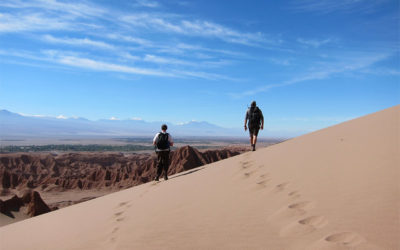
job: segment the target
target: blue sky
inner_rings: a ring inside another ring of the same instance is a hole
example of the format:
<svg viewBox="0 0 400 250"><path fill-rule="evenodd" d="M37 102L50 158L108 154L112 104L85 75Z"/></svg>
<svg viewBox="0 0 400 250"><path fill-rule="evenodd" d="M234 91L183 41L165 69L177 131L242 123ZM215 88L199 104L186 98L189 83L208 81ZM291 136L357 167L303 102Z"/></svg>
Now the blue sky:
<svg viewBox="0 0 400 250"><path fill-rule="evenodd" d="M50 0L14 1L2 0L0 6L0 108L28 115L42 115L58 117L84 117L92 120L113 118L180 123L193 120L205 121L226 127L242 127L245 111L251 100L256 100L264 113L268 133L293 135L300 132L311 131L399 104L400 95L399 30L400 17L398 1L382 0L369 1L364 0L228 1L156 1L148 0L126 1L62 1Z"/></svg>

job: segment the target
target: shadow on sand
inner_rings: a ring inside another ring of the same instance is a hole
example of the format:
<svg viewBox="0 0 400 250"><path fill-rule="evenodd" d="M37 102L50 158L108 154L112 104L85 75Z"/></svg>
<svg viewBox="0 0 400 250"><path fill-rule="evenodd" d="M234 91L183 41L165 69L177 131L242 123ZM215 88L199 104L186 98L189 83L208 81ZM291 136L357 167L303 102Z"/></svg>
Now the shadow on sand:
<svg viewBox="0 0 400 250"><path fill-rule="evenodd" d="M197 168L181 174L168 178L171 179L183 176L194 173L195 172L199 171L205 168L206 167L200 167L202 168Z"/></svg>

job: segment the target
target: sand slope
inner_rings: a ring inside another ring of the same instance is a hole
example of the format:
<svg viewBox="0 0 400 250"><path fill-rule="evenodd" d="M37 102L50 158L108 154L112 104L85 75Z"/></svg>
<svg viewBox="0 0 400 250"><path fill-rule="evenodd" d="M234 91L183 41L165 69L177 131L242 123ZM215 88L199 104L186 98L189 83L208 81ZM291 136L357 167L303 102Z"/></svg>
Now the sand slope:
<svg viewBox="0 0 400 250"><path fill-rule="evenodd" d="M176 175L167 181L149 183L0 228L0 249L7 249L300 249L400 249L399 240L400 231L399 212L399 127L400 105L374 114L347 122L263 149L247 153Z"/></svg>

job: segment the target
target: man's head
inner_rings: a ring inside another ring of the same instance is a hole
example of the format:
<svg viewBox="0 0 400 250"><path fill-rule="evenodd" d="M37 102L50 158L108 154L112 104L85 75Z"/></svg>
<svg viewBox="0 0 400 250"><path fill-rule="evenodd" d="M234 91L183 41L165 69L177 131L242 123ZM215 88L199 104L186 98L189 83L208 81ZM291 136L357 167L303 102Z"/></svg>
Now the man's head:
<svg viewBox="0 0 400 250"><path fill-rule="evenodd" d="M161 130L166 131L168 128L166 124L164 124L161 126Z"/></svg>
<svg viewBox="0 0 400 250"><path fill-rule="evenodd" d="M252 107L256 107L256 101L252 101L251 106Z"/></svg>

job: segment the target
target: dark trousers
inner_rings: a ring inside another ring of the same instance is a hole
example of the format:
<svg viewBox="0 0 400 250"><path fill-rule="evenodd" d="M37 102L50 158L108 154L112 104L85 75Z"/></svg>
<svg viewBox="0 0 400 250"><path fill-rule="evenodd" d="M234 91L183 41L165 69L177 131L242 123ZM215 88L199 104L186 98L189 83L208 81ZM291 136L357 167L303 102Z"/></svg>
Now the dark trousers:
<svg viewBox="0 0 400 250"><path fill-rule="evenodd" d="M169 165L169 155L170 151L158 151L157 154L157 160L158 158L157 167L157 177L160 177L162 173L163 169L164 171L164 176L167 176Z"/></svg>

